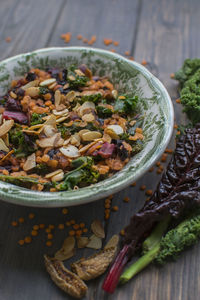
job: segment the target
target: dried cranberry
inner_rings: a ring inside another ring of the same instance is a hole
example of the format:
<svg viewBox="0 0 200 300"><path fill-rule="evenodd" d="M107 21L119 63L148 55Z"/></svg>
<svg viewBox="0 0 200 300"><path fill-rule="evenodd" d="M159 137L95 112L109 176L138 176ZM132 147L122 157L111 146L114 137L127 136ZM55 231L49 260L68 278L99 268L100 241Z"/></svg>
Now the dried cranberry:
<svg viewBox="0 0 200 300"><path fill-rule="evenodd" d="M21 123L19 124L24 124L24 125L28 124L28 119L27 115L21 112L9 111L4 111L3 114L3 118L6 119L13 119L15 121Z"/></svg>
<svg viewBox="0 0 200 300"><path fill-rule="evenodd" d="M18 97L19 96L23 97L25 94L25 90L24 90L21 88L19 88L16 93Z"/></svg>
<svg viewBox="0 0 200 300"><path fill-rule="evenodd" d="M34 81L36 78L36 74L33 72L28 72L28 74L26 76L26 80L30 82L30 81Z"/></svg>
<svg viewBox="0 0 200 300"><path fill-rule="evenodd" d="M58 74L59 76L60 70L57 68L49 68L48 67L47 72L51 74L51 77L58 79Z"/></svg>
<svg viewBox="0 0 200 300"><path fill-rule="evenodd" d="M104 158L108 158L111 157L116 147L114 144L111 144L107 142L105 142L102 146L98 152L99 155Z"/></svg>
<svg viewBox="0 0 200 300"><path fill-rule="evenodd" d="M13 98L9 96L7 101L6 102L5 107L7 110L14 111L21 111L21 107L19 101L14 99L15 98Z"/></svg>
<svg viewBox="0 0 200 300"><path fill-rule="evenodd" d="M47 154L49 155L50 159L53 159L54 155L56 155L57 154L59 150L57 149L52 149L50 150L49 150Z"/></svg>

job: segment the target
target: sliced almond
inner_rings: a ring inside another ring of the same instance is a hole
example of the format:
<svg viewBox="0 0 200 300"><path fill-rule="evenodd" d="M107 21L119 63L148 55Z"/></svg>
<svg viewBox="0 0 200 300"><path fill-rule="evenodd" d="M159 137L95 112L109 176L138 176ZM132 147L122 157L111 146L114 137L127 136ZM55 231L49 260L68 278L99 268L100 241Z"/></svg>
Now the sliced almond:
<svg viewBox="0 0 200 300"><path fill-rule="evenodd" d="M54 109L53 111L52 111L55 116L62 116L68 113L69 112L68 109L63 109L65 110L58 111Z"/></svg>
<svg viewBox="0 0 200 300"><path fill-rule="evenodd" d="M73 71L75 72L75 73L80 76L85 76L85 74L79 69L77 69Z"/></svg>
<svg viewBox="0 0 200 300"><path fill-rule="evenodd" d="M68 118L68 114L67 116L63 116L57 119L56 118L56 123L60 123L67 119Z"/></svg>
<svg viewBox="0 0 200 300"><path fill-rule="evenodd" d="M55 126L54 128L52 125L44 125L43 130L43 131L47 138L48 137L52 137L56 132Z"/></svg>
<svg viewBox="0 0 200 300"><path fill-rule="evenodd" d="M14 124L14 120L6 120L0 127L0 135L1 137L5 135L10 130Z"/></svg>
<svg viewBox="0 0 200 300"><path fill-rule="evenodd" d="M9 147L9 134L7 133L3 136L2 137L2 138L4 141L7 147Z"/></svg>
<svg viewBox="0 0 200 300"><path fill-rule="evenodd" d="M63 89L65 89L69 88L69 83L66 83L63 87Z"/></svg>
<svg viewBox="0 0 200 300"><path fill-rule="evenodd" d="M55 92L54 96L55 100L55 107L59 105L61 101L61 94L60 90L57 89Z"/></svg>
<svg viewBox="0 0 200 300"><path fill-rule="evenodd" d="M31 97L34 97L39 96L40 92L40 91L39 87L30 87L25 90L25 94Z"/></svg>
<svg viewBox="0 0 200 300"><path fill-rule="evenodd" d="M104 248L104 250L114 247L114 248L117 247L117 246L119 242L119 236L117 235L113 235L109 241L107 243Z"/></svg>
<svg viewBox="0 0 200 300"><path fill-rule="evenodd" d="M105 238L105 233L102 223L98 220L94 220L91 225L91 229L92 231L95 235L96 236L100 238Z"/></svg>
<svg viewBox="0 0 200 300"><path fill-rule="evenodd" d="M96 131L88 131L90 132L83 133L81 137L82 140L85 141L94 141L94 140L102 137L102 134L100 132Z"/></svg>
<svg viewBox="0 0 200 300"><path fill-rule="evenodd" d="M78 248L85 248L87 245L89 241L89 238L87 237L77 237L77 244Z"/></svg>
<svg viewBox="0 0 200 300"><path fill-rule="evenodd" d="M36 165L36 157L34 152L33 154L32 154L28 156L26 161L23 166L23 170L26 171L33 169Z"/></svg>
<svg viewBox="0 0 200 300"><path fill-rule="evenodd" d="M55 78L50 78L45 80L41 82L40 81L40 86L47 86L57 81L56 80Z"/></svg>
<svg viewBox="0 0 200 300"><path fill-rule="evenodd" d="M111 136L105 133L103 135L103 141L106 142L111 143L112 138L111 137Z"/></svg>
<svg viewBox="0 0 200 300"><path fill-rule="evenodd" d="M2 139L1 137L0 140L0 151L3 150L1 151L9 152L9 149L6 145Z"/></svg>
<svg viewBox="0 0 200 300"><path fill-rule="evenodd" d="M55 254L55 258L59 260L64 260L69 258L74 255L73 252L74 254L75 242L75 238L70 236L68 237L64 240L64 241L62 246L60 250L58 250Z"/></svg>
<svg viewBox="0 0 200 300"><path fill-rule="evenodd" d="M48 138L44 138L40 140L36 140L37 145L42 148L53 147L54 147L54 145L57 138L58 140L58 136L60 139L60 133L56 133L55 135L54 133L54 136Z"/></svg>
<svg viewBox="0 0 200 300"><path fill-rule="evenodd" d="M64 176L64 172L62 171L56 175L55 175L50 179L53 181L59 182L59 181L63 180Z"/></svg>
<svg viewBox="0 0 200 300"><path fill-rule="evenodd" d="M97 249L101 249L102 245L102 239L96 236L97 235L93 235L89 238L89 242L86 247L88 248Z"/></svg>
<svg viewBox="0 0 200 300"><path fill-rule="evenodd" d="M35 87L38 86L39 82L40 81L36 79L36 80L28 82L27 84L21 87L23 90L26 90L31 87Z"/></svg>
<svg viewBox="0 0 200 300"><path fill-rule="evenodd" d="M54 82L54 83L48 86L48 88L52 90L57 84L57 82Z"/></svg>
<svg viewBox="0 0 200 300"><path fill-rule="evenodd" d="M95 119L94 115L91 113L87 114L85 114L82 116L82 120L88 122L93 122Z"/></svg>
<svg viewBox="0 0 200 300"><path fill-rule="evenodd" d="M79 109L80 110L78 110L81 117L83 116L85 110L86 111L88 109L96 110L95 109L95 104L93 102L87 101L83 103Z"/></svg>
<svg viewBox="0 0 200 300"><path fill-rule="evenodd" d="M71 139L71 137L69 138L68 139L64 141L63 146L67 146L69 143Z"/></svg>
<svg viewBox="0 0 200 300"><path fill-rule="evenodd" d="M119 125L108 125L106 129L105 128L105 133L109 134L110 136L110 133L116 135L114 136L120 137L118 136L124 133L124 132L123 128Z"/></svg>
<svg viewBox="0 0 200 300"><path fill-rule="evenodd" d="M76 95L75 91L71 91L67 93L66 98L67 101L71 102L75 99Z"/></svg>
<svg viewBox="0 0 200 300"><path fill-rule="evenodd" d="M72 145L68 145L70 146L60 148L60 152L65 156L71 158L75 158L79 156L80 156L80 154L78 148Z"/></svg>
<svg viewBox="0 0 200 300"><path fill-rule="evenodd" d="M76 133L71 137L70 142L72 145L79 146L80 144L80 136Z"/></svg>
<svg viewBox="0 0 200 300"><path fill-rule="evenodd" d="M55 171L45 175L46 176L44 177L48 179L60 173L61 171L62 173L62 169L59 169Z"/></svg>

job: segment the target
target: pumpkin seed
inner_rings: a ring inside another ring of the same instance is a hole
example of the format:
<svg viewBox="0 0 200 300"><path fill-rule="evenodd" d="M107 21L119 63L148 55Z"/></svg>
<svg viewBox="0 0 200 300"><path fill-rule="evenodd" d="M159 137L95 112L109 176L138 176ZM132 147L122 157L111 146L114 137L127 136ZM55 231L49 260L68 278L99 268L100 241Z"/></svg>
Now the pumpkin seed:
<svg viewBox="0 0 200 300"><path fill-rule="evenodd" d="M25 94L31 97L34 97L39 96L40 92L40 91L39 87L30 87L25 90Z"/></svg>
<svg viewBox="0 0 200 300"><path fill-rule="evenodd" d="M92 141L94 140L102 137L102 134L100 132L96 131L91 131L83 133L81 137L83 141Z"/></svg>
<svg viewBox="0 0 200 300"><path fill-rule="evenodd" d="M21 87L23 90L27 90L28 88L38 86L39 82L39 80L33 80L35 81L31 81L29 82L25 85Z"/></svg>
<svg viewBox="0 0 200 300"><path fill-rule="evenodd" d="M60 90L57 89L55 92L54 96L55 100L55 107L59 105L61 101L61 94Z"/></svg>
<svg viewBox="0 0 200 300"><path fill-rule="evenodd" d="M60 173L61 171L62 173L62 169L59 169L55 171L45 175L46 176L44 177L48 179Z"/></svg>
<svg viewBox="0 0 200 300"><path fill-rule="evenodd" d="M55 78L50 78L45 80L41 82L40 81L40 86L47 86L57 81L56 80Z"/></svg>

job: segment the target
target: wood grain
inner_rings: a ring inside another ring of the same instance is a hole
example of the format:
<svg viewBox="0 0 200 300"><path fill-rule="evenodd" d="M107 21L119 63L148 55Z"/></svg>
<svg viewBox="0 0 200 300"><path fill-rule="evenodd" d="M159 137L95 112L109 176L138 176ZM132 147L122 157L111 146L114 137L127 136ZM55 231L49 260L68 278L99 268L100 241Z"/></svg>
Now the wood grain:
<svg viewBox="0 0 200 300"><path fill-rule="evenodd" d="M170 74L180 67L185 58L199 56L200 52L199 27L199 14L200 4L198 0L168 0L123 0L100 1L84 0L69 1L43 0L28 1L24 0L1 0L0 9L0 58L2 59L9 56L47 46L64 46L83 45L82 41L77 41L76 34L81 34L88 39L93 35L97 35L97 42L92 46L107 49L113 48L122 55L128 49L138 62L145 59L149 62L148 68L163 81L173 99L177 97L177 84L169 78ZM53 246L49 248L45 246L46 238L45 232L41 231L31 244L21 247L17 244L18 240L30 234L33 225L41 223L48 224L62 224L71 219L85 222L88 229L92 220L96 218L103 220L104 203L102 199L94 203L70 208L68 216L63 215L60 208L42 209L22 207L0 202L0 299L5 300L24 300L47 299L52 300L71 299L56 287L49 278L43 266L43 253L51 255L59 248L69 229L60 230L56 227L54 233ZM181 256L177 263L169 263L163 268L157 268L153 266L145 270L129 283L117 289L115 295L108 295L101 291L103 276L89 284L89 292L85 299L106 300L128 300L132 299L153 300L198 300L200 292L200 272L198 267L200 246L197 245ZM112 213L109 222L105 223L107 239L126 225L134 212L141 208L146 198L145 193L138 188L143 184L154 190L159 179L155 167L153 172L149 172L138 181L136 187L130 187L114 195L113 205L118 205L120 211ZM111 46L107 47L103 43L103 38L110 38L120 42L119 47ZM184 121L180 106L174 103L177 123ZM65 44L60 38L60 33L71 32L72 38L69 44ZM24 216L25 223L16 228L11 227L10 222ZM93 251L83 250L78 253L77 258L89 254ZM122 202L125 196L129 196L132 200L128 203ZM31 220L27 219L30 212L35 213L35 218ZM11 43L4 42L7 36L11 37Z"/></svg>

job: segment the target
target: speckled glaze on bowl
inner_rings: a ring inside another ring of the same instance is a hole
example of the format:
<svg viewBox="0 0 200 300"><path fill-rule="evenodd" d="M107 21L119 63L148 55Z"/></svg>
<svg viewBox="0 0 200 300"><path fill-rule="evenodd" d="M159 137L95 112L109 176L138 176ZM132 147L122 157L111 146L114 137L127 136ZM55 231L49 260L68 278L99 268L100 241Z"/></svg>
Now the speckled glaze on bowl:
<svg viewBox="0 0 200 300"><path fill-rule="evenodd" d="M68 206L76 205L94 201L107 196L125 188L144 174L155 162L164 151L170 139L172 133L174 116L173 106L170 98L162 83L140 64L129 60L117 54L107 51L99 49L79 47L73 47L57 48L52 48L41 49L33 52L19 55L6 59L0 63L0 95L5 93L12 79L18 78L34 66L43 69L48 66L67 67L72 64L78 65L84 63L96 74L101 76L108 75L116 88L121 92L125 92L129 94L138 95L140 100L138 109L145 115L143 127L145 138L145 142L143 150L134 156L124 168L113 176L105 180L91 186L72 191L54 192L56 193L33 191L0 181L0 198L5 201L17 204L29 206L51 207Z"/></svg>

